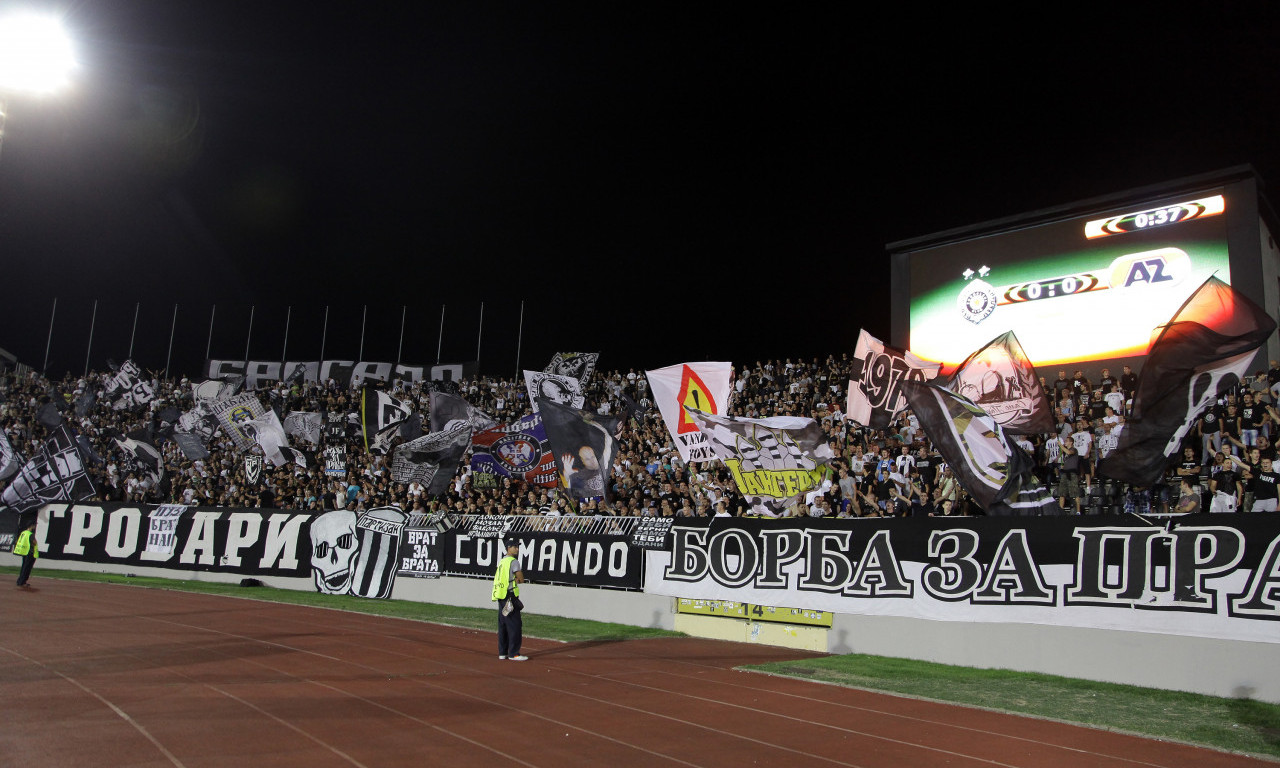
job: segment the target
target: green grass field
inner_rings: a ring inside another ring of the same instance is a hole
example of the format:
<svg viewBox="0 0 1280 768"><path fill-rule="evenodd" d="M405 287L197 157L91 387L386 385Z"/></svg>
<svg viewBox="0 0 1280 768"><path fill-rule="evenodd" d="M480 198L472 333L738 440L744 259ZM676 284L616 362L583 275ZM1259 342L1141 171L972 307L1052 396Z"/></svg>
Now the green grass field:
<svg viewBox="0 0 1280 768"><path fill-rule="evenodd" d="M1002 670L987 670L853 654L743 667L754 670L873 690L1060 720L1280 759L1280 705ZM223 595L335 609L490 631L495 631L492 610L390 600L375 600L262 587L248 588L228 584L45 569L38 567L32 579L60 578ZM675 635L668 631L526 613L526 635L567 642L603 641ZM0 573L16 574L16 567L0 567Z"/></svg>

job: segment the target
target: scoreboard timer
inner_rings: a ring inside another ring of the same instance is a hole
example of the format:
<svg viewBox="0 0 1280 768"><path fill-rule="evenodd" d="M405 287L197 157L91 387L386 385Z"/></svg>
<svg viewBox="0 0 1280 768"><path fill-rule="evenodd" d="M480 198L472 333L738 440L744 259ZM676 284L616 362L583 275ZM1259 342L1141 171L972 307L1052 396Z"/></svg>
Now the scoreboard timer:
<svg viewBox="0 0 1280 768"><path fill-rule="evenodd" d="M1225 200L1223 194L1120 215L1086 222L1085 235L1087 240L1139 231L1154 227L1183 222L1193 219L1222 214L1225 210Z"/></svg>

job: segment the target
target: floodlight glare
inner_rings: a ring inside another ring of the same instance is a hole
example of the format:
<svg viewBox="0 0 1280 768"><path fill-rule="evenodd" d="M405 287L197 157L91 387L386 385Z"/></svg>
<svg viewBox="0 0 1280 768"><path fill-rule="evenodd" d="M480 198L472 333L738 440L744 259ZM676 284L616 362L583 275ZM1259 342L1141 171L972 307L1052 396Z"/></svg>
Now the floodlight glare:
<svg viewBox="0 0 1280 768"><path fill-rule="evenodd" d="M73 45L58 19L29 13L15 13L0 18L0 95L7 91L46 94L59 90L69 84L71 75L76 66Z"/></svg>

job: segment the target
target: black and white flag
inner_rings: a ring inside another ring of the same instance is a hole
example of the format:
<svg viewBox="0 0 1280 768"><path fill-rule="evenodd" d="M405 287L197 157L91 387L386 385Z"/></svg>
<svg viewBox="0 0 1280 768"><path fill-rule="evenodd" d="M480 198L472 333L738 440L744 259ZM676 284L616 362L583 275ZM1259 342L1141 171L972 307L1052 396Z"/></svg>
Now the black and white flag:
<svg viewBox="0 0 1280 768"><path fill-rule="evenodd" d="M1253 302L1217 278L1212 276L1193 293L1164 327L1143 364L1133 402L1133 414L1121 434L1117 450L1099 462L1098 474L1135 485L1151 485L1159 480L1170 458L1178 453L1183 440L1205 410L1240 383L1259 347L1275 332L1276 322Z"/></svg>
<svg viewBox="0 0 1280 768"><path fill-rule="evenodd" d="M472 406L460 396L439 392L430 395L430 432L448 431L461 424L468 426L472 432L480 432L497 426L499 422L480 410Z"/></svg>
<svg viewBox="0 0 1280 768"><path fill-rule="evenodd" d="M577 409L582 408L585 400L579 380L571 377L528 370L524 370L524 376L529 397L535 412L539 412L539 398L543 398L562 405Z"/></svg>
<svg viewBox="0 0 1280 768"><path fill-rule="evenodd" d="M208 379L192 384L193 396L196 403L210 403L230 398L238 392L244 383L245 377L237 374L232 374L215 379Z"/></svg>
<svg viewBox="0 0 1280 768"><path fill-rule="evenodd" d="M325 413L324 418L324 436L326 443L332 443L341 442L345 440L347 433L348 417L346 413L336 410L330 410Z"/></svg>
<svg viewBox="0 0 1280 768"><path fill-rule="evenodd" d="M981 408L962 396L939 387L916 381L903 382L902 389L923 429L955 474L960 483L982 509L987 510L1015 494L1034 465L1029 456L1005 434L997 421Z"/></svg>
<svg viewBox="0 0 1280 768"><path fill-rule="evenodd" d="M248 392L218 400L205 403L212 416L225 435L231 439L240 451L250 450L256 443L256 432L246 431L244 423L260 418L268 412L255 395Z"/></svg>
<svg viewBox="0 0 1280 768"><path fill-rule="evenodd" d="M285 432L288 436L299 437L314 445L318 445L320 441L322 418L320 413L293 411L288 414L283 423Z"/></svg>
<svg viewBox="0 0 1280 768"><path fill-rule="evenodd" d="M277 449L282 460L281 465L293 465L303 469L307 469L309 465L308 456L304 451L286 446L281 446Z"/></svg>
<svg viewBox="0 0 1280 768"><path fill-rule="evenodd" d="M282 449L289 447L287 436L281 423L274 411L267 410L261 417L241 423L241 430L251 434L255 443L261 447L263 454L276 468L290 462L291 456L284 455Z"/></svg>
<svg viewBox="0 0 1280 768"><path fill-rule="evenodd" d="M156 397L149 383L141 379L141 369L131 360L127 360L109 381L105 393L107 399L111 401L114 410L120 410L131 409L149 403Z"/></svg>
<svg viewBox="0 0 1280 768"><path fill-rule="evenodd" d="M63 417L55 402L48 402L43 405L37 414L37 420L47 428L51 429L55 428L63 422Z"/></svg>
<svg viewBox="0 0 1280 768"><path fill-rule="evenodd" d="M392 478L397 483L419 482L425 487L428 495L435 496L446 492L463 455L470 444L471 430L464 424L450 431L433 432L414 440L402 444L395 449L392 462Z"/></svg>
<svg viewBox="0 0 1280 768"><path fill-rule="evenodd" d="M365 386L361 391L360 419L363 431L366 449L371 449L376 435L392 425L396 425L408 418L412 412L412 404L396 398L385 392Z"/></svg>
<svg viewBox="0 0 1280 768"><path fill-rule="evenodd" d="M6 432L0 429L0 481L6 480L18 472L25 462L13 447Z"/></svg>
<svg viewBox="0 0 1280 768"><path fill-rule="evenodd" d="M931 380L936 376L940 368L938 364L923 360L909 351L888 346L862 329L855 350L848 390L846 418L874 429L886 429L895 415L907 407L907 401L902 391L902 384L907 381L921 382Z"/></svg>
<svg viewBox="0 0 1280 768"><path fill-rule="evenodd" d="M553 357L550 362L544 369L544 373L573 378L584 384L589 380L595 371L600 353L596 352L587 353L567 352L558 352Z"/></svg>
<svg viewBox="0 0 1280 768"><path fill-rule="evenodd" d="M618 425L618 417L607 417L561 404L542 397L539 410L564 483L575 499L608 498L608 486L617 445L615 435Z"/></svg>
<svg viewBox="0 0 1280 768"><path fill-rule="evenodd" d="M250 485L257 485L260 481L262 476L264 465L264 460L262 455L257 453L244 453L246 483Z"/></svg>
<svg viewBox="0 0 1280 768"><path fill-rule="evenodd" d="M96 490L86 468L84 459L74 438L64 423L51 432L39 453L27 462L4 490L0 500L18 512L24 512L48 503L81 501L94 495Z"/></svg>
<svg viewBox="0 0 1280 768"><path fill-rule="evenodd" d="M83 393L75 400L75 413L77 418L84 418L88 416L96 403L97 397L95 392L91 387L87 387Z"/></svg>
<svg viewBox="0 0 1280 768"><path fill-rule="evenodd" d="M207 448L207 444L194 434L179 431L175 431L172 436L174 441L185 456L192 461L205 459L211 455Z"/></svg>
<svg viewBox="0 0 1280 768"><path fill-rule="evenodd" d="M158 483L163 475L163 461L160 451L152 444L129 437L114 439L122 455L121 469L125 473L132 473L140 477L147 477L154 483Z"/></svg>
<svg viewBox="0 0 1280 768"><path fill-rule="evenodd" d="M979 406L987 413L1009 434L1028 434L1051 433L1055 429L1052 409L1034 368L1025 354L1013 331L1007 331L968 357L950 376L947 389L960 394Z"/></svg>

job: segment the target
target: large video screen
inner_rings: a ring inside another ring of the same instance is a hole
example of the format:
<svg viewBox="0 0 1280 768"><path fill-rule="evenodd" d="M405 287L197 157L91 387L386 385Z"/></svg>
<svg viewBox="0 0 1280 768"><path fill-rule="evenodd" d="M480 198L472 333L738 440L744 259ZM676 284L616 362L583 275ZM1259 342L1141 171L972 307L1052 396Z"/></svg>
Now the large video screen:
<svg viewBox="0 0 1280 768"><path fill-rule="evenodd" d="M909 254L910 297L909 344L916 356L952 366L1000 334L1013 330L1031 361L1038 366L1121 359L1145 354L1156 328L1167 321L1192 292L1212 274L1230 283L1227 237L1226 194L1219 188L1171 199L1155 200L1117 210L1017 229L919 250Z"/></svg>

